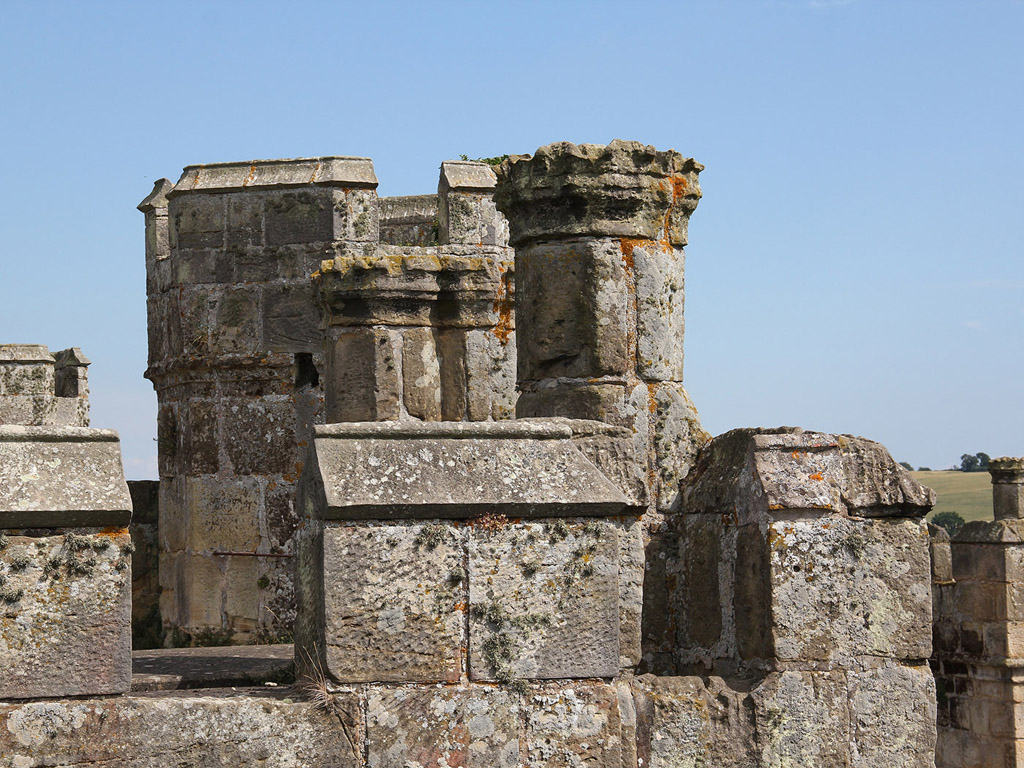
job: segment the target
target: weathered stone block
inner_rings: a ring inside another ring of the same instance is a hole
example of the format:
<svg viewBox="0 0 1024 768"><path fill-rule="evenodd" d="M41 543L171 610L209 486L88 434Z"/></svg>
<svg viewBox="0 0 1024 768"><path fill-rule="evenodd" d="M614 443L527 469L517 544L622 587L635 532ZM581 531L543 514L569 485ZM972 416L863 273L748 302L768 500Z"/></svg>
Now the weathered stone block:
<svg viewBox="0 0 1024 768"><path fill-rule="evenodd" d="M225 557L223 614L226 623L238 636L253 632L258 628L260 616L260 594L259 579L263 575L260 562L256 557L230 556Z"/></svg>
<svg viewBox="0 0 1024 768"><path fill-rule="evenodd" d="M251 478L237 477L229 484L216 476L182 478L186 518L188 522L187 547L194 552L235 551L255 551L260 538L259 526L260 488L256 480Z"/></svg>
<svg viewBox="0 0 1024 768"><path fill-rule="evenodd" d="M260 340L259 289L252 287L228 287L211 299L211 309L212 321L210 337L211 350L216 354L256 354L259 350Z"/></svg>
<svg viewBox="0 0 1024 768"><path fill-rule="evenodd" d="M623 249L632 260L636 294L637 332L637 372L644 380L663 381L683 381L684 301L685 258L682 249L651 242L640 245L624 244Z"/></svg>
<svg viewBox="0 0 1024 768"><path fill-rule="evenodd" d="M514 417L516 397L516 361L517 349L514 331L503 333L488 329L467 331L465 337L465 360L467 413L470 421L510 419Z"/></svg>
<svg viewBox="0 0 1024 768"><path fill-rule="evenodd" d="M224 195L181 195L169 202L170 244L172 248L206 248L223 246L226 220L226 200Z"/></svg>
<svg viewBox="0 0 1024 768"><path fill-rule="evenodd" d="M786 765L781 763L760 762L756 750L754 713L745 694L731 689L719 678L710 678L706 684L698 677L668 677L645 675L634 680L632 684L636 710L637 764L650 768L698 768L705 765L726 768L745 768L751 766Z"/></svg>
<svg viewBox="0 0 1024 768"><path fill-rule="evenodd" d="M127 525L131 515L131 502L123 471L117 433L113 431L75 427L38 427L0 425L0 528L61 527L96 525Z"/></svg>
<svg viewBox="0 0 1024 768"><path fill-rule="evenodd" d="M634 668L640 663L642 654L642 622L645 568L644 525L640 518L626 519L618 524L619 598L619 662L622 669Z"/></svg>
<svg viewBox="0 0 1024 768"><path fill-rule="evenodd" d="M533 390L522 391L516 403L516 418L560 417L601 421L605 423L633 428L643 417L637 410L638 402L632 397L634 388L616 383L584 383L560 381L558 383Z"/></svg>
<svg viewBox="0 0 1024 768"><path fill-rule="evenodd" d="M221 630L224 625L224 573L223 569L224 557L205 554L185 554L181 561L186 588L183 594L186 621L181 623L192 631Z"/></svg>
<svg viewBox="0 0 1024 768"><path fill-rule="evenodd" d="M527 517L619 514L635 508L638 503L593 465L574 444L572 427L560 422L518 420L498 422L417 422L317 425L313 453L303 472L310 474L311 496L306 513L330 519L464 518L490 514Z"/></svg>
<svg viewBox="0 0 1024 768"><path fill-rule="evenodd" d="M57 398L52 395L0 395L0 425L51 426L55 426L58 420L57 407Z"/></svg>
<svg viewBox="0 0 1024 768"><path fill-rule="evenodd" d="M531 344L518 346L518 378L523 383L563 377L591 378L612 375L625 376L633 367L627 318L631 313L624 256L616 240L581 239L567 242L533 244L516 250L516 295L531 297L529 301L519 303L516 308L516 323L519 331Z"/></svg>
<svg viewBox="0 0 1024 768"><path fill-rule="evenodd" d="M495 198L498 208L510 219L511 243L516 245L546 237L574 237L590 235L666 240L675 245L685 245L687 222L701 195L697 177L703 166L673 151L661 152L637 142L614 140L606 146L560 142L539 148L533 156L512 156L502 165L502 180L496 189Z"/></svg>
<svg viewBox="0 0 1024 768"><path fill-rule="evenodd" d="M846 679L843 672L806 672L788 671L768 675L749 695L754 708L755 731L759 765L774 766L850 766L850 709L847 699Z"/></svg>
<svg viewBox="0 0 1024 768"><path fill-rule="evenodd" d="M696 463L698 452L710 439L710 435L702 428L697 410L683 385L675 382L661 382L648 385L650 403L649 410L652 423L653 443L658 480L657 502L659 510L665 511L679 509L679 485Z"/></svg>
<svg viewBox="0 0 1024 768"><path fill-rule="evenodd" d="M266 349L273 351L314 353L320 351L321 344L320 317L313 292L308 285L282 285L263 287L263 344Z"/></svg>
<svg viewBox="0 0 1024 768"><path fill-rule="evenodd" d="M248 398L225 398L221 405L221 410L223 449L231 463L236 475L270 475L277 474L297 480L301 467L296 445L295 405L288 395L264 395L258 399Z"/></svg>
<svg viewBox="0 0 1024 768"><path fill-rule="evenodd" d="M856 768L889 768L894 765L909 768L931 768L935 762L936 722L936 695L934 678L927 664L916 666L889 664L877 669L847 672L850 690L852 766Z"/></svg>
<svg viewBox="0 0 1024 768"><path fill-rule="evenodd" d="M269 768L291 768L300 764L357 768L362 765L359 736L363 727L357 697L351 693L336 693L334 712L321 711L305 701L292 701L290 690L242 689L197 692L187 691L161 692L102 699L85 699L0 705L0 767L5 768L42 768L46 766L124 766L128 768L161 768L191 766L259 765Z"/></svg>
<svg viewBox="0 0 1024 768"><path fill-rule="evenodd" d="M930 569L927 534L922 523L914 521L859 521L846 518L824 518L816 520L779 521L770 524L766 543L770 552L773 655L786 660L844 660L861 654L902 659L922 659L931 656L931 608Z"/></svg>
<svg viewBox="0 0 1024 768"><path fill-rule="evenodd" d="M85 528L63 534L26 536L10 530L0 538L0 628L0 699L71 696L123 693L129 689L131 673L131 540L127 528Z"/></svg>
<svg viewBox="0 0 1024 768"><path fill-rule="evenodd" d="M308 189L266 193L264 204L264 221L266 244L273 246L334 240L334 204L332 191L327 189Z"/></svg>
<svg viewBox="0 0 1024 768"><path fill-rule="evenodd" d="M332 224L333 240L375 243L379 240L379 211L376 191L372 189L353 189L334 190L332 197L333 211Z"/></svg>
<svg viewBox="0 0 1024 768"><path fill-rule="evenodd" d="M405 681L458 681L460 674L465 614L464 531L438 522L412 525L392 525L326 526L323 532L323 642L326 660L325 672L340 682Z"/></svg>
<svg viewBox="0 0 1024 768"><path fill-rule="evenodd" d="M522 725L520 720L522 708L519 697L504 689L478 686L456 686L452 687L390 689L374 687L367 694L367 765L371 768L408 768L412 766L461 766L465 768L514 768L521 765L524 753Z"/></svg>
<svg viewBox="0 0 1024 768"><path fill-rule="evenodd" d="M393 344L388 331L368 328L339 329L327 345L325 390L327 419L328 423L339 422L387 420L398 419L400 413L398 371Z"/></svg>
<svg viewBox="0 0 1024 768"><path fill-rule="evenodd" d="M226 246L263 246L263 224L264 202L263 196L249 191L235 193L226 194Z"/></svg>
<svg viewBox="0 0 1024 768"><path fill-rule="evenodd" d="M619 635L618 532L613 523L601 521L521 523L495 527L475 526L471 532L469 562L470 642L470 673L473 679L507 681L518 678L613 677L619 668Z"/></svg>
<svg viewBox="0 0 1024 768"><path fill-rule="evenodd" d="M425 421L439 421L441 417L441 374L432 328L411 328L402 333L402 359L403 399L406 409L410 415Z"/></svg>
<svg viewBox="0 0 1024 768"><path fill-rule="evenodd" d="M697 471L682 487L684 507L691 513L735 513L739 522L754 522L785 510L818 514L835 512L864 517L923 517L934 505L934 492L917 483L904 469L895 463L882 445L862 438L804 431L797 428L737 429L715 438L700 455Z"/></svg>
<svg viewBox="0 0 1024 768"><path fill-rule="evenodd" d="M526 712L525 745L526 743L526 765L555 768L586 765L596 768L621 768L630 764L626 760L632 753L631 744L625 743L619 693L615 685L574 683L530 687L524 696L524 708Z"/></svg>

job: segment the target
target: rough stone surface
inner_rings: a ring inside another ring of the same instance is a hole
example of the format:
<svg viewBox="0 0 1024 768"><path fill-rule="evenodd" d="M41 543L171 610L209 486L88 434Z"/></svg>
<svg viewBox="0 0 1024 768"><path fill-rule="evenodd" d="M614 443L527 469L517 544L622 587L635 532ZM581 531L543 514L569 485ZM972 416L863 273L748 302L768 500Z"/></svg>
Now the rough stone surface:
<svg viewBox="0 0 1024 768"><path fill-rule="evenodd" d="M73 696L123 693L129 689L131 673L131 590L130 539L127 528L92 528L42 535L36 530L30 536L18 531L0 531L0 614L0 699Z"/></svg>
<svg viewBox="0 0 1024 768"><path fill-rule="evenodd" d="M516 250L516 295L528 298L517 305L517 325L521 338L525 335L531 343L518 345L518 378L521 383L568 377L624 376L630 371L632 358L629 341L627 276L619 243L614 240L583 239L556 243L539 243Z"/></svg>
<svg viewBox="0 0 1024 768"><path fill-rule="evenodd" d="M475 680L507 680L526 678L614 677L619 667L619 549L617 528L611 522L556 522L514 523L492 527L477 525L471 529L469 557L470 675Z"/></svg>
<svg viewBox="0 0 1024 768"><path fill-rule="evenodd" d="M924 660L931 655L931 607L930 568L927 533L922 524L912 521L859 521L839 518L808 521L782 521L770 524L767 545L770 552L772 631L775 656L787 660L840 660L862 655ZM817 617L811 624L807 616Z"/></svg>
<svg viewBox="0 0 1024 768"><path fill-rule="evenodd" d="M754 735L754 715L744 694L731 689L719 678L710 678L706 684L699 677L660 677L645 675L634 680L632 685L636 711L637 756L641 765L653 768L696 768L707 765L735 768L758 765Z"/></svg>
<svg viewBox="0 0 1024 768"><path fill-rule="evenodd" d="M80 427L30 427L6 425L0 427L0 528L49 527L92 525L127 525L131 515L131 502L122 467L117 433L111 430L98 430Z"/></svg>
<svg viewBox="0 0 1024 768"><path fill-rule="evenodd" d="M676 382L660 382L648 385L650 403L648 410L650 415L656 471L658 475L657 506L659 510L666 511L679 509L679 485L696 463L698 452L710 439L710 435L702 428L696 408L683 385Z"/></svg>
<svg viewBox="0 0 1024 768"><path fill-rule="evenodd" d="M498 207L510 220L511 242L515 245L544 238L589 235L667 240L674 245L685 245L687 222L700 197L697 176L704 167L674 151L661 152L637 142L614 140L606 146L562 142L540 147L533 156L513 156L503 163L495 198Z"/></svg>
<svg viewBox="0 0 1024 768"><path fill-rule="evenodd" d="M123 766L127 768L192 768L196 766L259 765L268 768L298 768L311 765L347 767L362 765L359 737L361 718L354 694L336 694L337 715L319 711L308 702L292 700L288 690L228 689L216 692L181 692L142 694L113 698L0 704L0 768L42 768L46 766Z"/></svg>
<svg viewBox="0 0 1024 768"><path fill-rule="evenodd" d="M371 688L367 694L367 729L368 741L367 764L370 768L432 768L436 766L461 766L465 768L513 768L522 764L523 756L520 698L504 689L478 686L422 688Z"/></svg>
<svg viewBox="0 0 1024 768"><path fill-rule="evenodd" d="M755 735L761 766L849 766L849 736L850 716L845 677L842 672L810 672L789 671L767 676L749 695L754 709Z"/></svg>
<svg viewBox="0 0 1024 768"><path fill-rule="evenodd" d="M326 672L339 682L399 681L458 681L461 671L461 654L465 617L464 530L437 523L409 525L325 526L323 548L324 643L326 650Z"/></svg>
<svg viewBox="0 0 1024 768"><path fill-rule="evenodd" d="M934 504L934 492L914 481L904 469L894 462L882 445L862 438L809 432L796 428L780 428L775 430L737 429L715 438L700 455L694 479L685 483L682 501L687 511L693 513L735 510L740 523L761 519L771 512L790 510L820 514L836 513L870 517L888 516L919 517L927 513Z"/></svg>
<svg viewBox="0 0 1024 768"><path fill-rule="evenodd" d="M887 768L898 765L908 768L931 768L934 764L934 748L936 737L935 681L928 666L905 666L892 664L876 669L849 672L852 760L852 768Z"/></svg>
<svg viewBox="0 0 1024 768"><path fill-rule="evenodd" d="M685 259L682 249L652 244L633 247L629 253L634 265L637 323L637 373L646 380L663 381L683 381L684 301L684 271Z"/></svg>
<svg viewBox="0 0 1024 768"><path fill-rule="evenodd" d="M633 750L624 733L623 720L628 723L634 713L629 710L623 718L620 707L623 703L632 711L631 700L621 698L615 684L554 684L538 688L530 687L525 696L526 727L525 732L526 752L523 764L532 768L591 766L595 768L622 768L630 763Z"/></svg>
<svg viewBox="0 0 1024 768"><path fill-rule="evenodd" d="M408 329L403 335L402 358L403 398L406 410L412 416L425 421L439 421L441 417L441 389L440 368L433 334L429 328Z"/></svg>
<svg viewBox="0 0 1024 768"><path fill-rule="evenodd" d="M483 514L503 514L512 516L603 515L620 513L630 508L630 499L573 445L571 428L560 423L510 421L489 423L397 423L317 426L315 443L316 459L306 470L315 474L322 496L316 513L327 518L466 517Z"/></svg>
<svg viewBox="0 0 1024 768"><path fill-rule="evenodd" d="M399 384L393 343L389 334L383 330L358 328L339 333L327 347L328 380L326 402L328 421L368 421L397 419L400 413L399 402Z"/></svg>

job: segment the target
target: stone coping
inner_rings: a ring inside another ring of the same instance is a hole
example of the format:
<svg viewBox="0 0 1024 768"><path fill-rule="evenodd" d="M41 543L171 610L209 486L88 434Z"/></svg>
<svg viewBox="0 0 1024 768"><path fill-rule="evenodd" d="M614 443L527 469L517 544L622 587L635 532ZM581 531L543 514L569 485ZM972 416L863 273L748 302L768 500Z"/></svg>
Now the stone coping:
<svg viewBox="0 0 1024 768"><path fill-rule="evenodd" d="M0 429L0 529L91 527L96 526L127 526L131 519L132 503L124 475L117 431L81 427L66 427L3 425Z"/></svg>
<svg viewBox="0 0 1024 768"><path fill-rule="evenodd" d="M324 156L324 157L217 163L185 166L180 179L165 196L170 199L189 192L211 193L233 191L254 188L283 188L315 185L375 189L378 183L371 158L342 156Z"/></svg>
<svg viewBox="0 0 1024 768"><path fill-rule="evenodd" d="M273 645L231 646L138 650L132 652L132 692L178 690L187 689L261 685L268 683L287 685L294 681L294 650L291 644Z"/></svg>
<svg viewBox="0 0 1024 768"><path fill-rule="evenodd" d="M355 439L363 438L381 440L393 439L412 440L418 439L433 440L438 438L461 439L490 438L546 440L544 439L567 439L572 437L573 431L570 424L543 420L509 420L489 422L417 422L413 421L359 422L338 423L315 426L316 437L344 438Z"/></svg>
<svg viewBox="0 0 1024 768"><path fill-rule="evenodd" d="M441 166L439 190L444 191L449 190L483 192L493 192L497 182L497 176L494 169L488 164L476 161L444 161Z"/></svg>
<svg viewBox="0 0 1024 768"><path fill-rule="evenodd" d="M636 511L637 502L584 454L574 437L601 434L622 437L581 422L574 433L573 420L538 419L491 422L369 422L316 426L311 454L301 484L302 507L308 516L328 520L464 519L487 514L522 518L617 515Z"/></svg>
<svg viewBox="0 0 1024 768"><path fill-rule="evenodd" d="M0 344L0 362L13 362L26 363L35 362L54 363L54 357L50 354L47 345L27 344Z"/></svg>
<svg viewBox="0 0 1024 768"><path fill-rule="evenodd" d="M119 435L116 430L69 426L36 426L14 425L0 425L0 442L51 442L64 443L119 442Z"/></svg>

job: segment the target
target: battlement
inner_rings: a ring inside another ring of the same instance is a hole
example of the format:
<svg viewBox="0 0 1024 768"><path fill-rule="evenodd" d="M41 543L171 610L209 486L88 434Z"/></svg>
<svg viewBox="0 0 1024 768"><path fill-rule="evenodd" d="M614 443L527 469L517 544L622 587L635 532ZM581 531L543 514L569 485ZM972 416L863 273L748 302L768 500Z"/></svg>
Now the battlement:
<svg viewBox="0 0 1024 768"><path fill-rule="evenodd" d="M43 426L89 426L89 395L87 369L90 363L79 348L75 347L51 354L45 345L0 344L0 424Z"/></svg>

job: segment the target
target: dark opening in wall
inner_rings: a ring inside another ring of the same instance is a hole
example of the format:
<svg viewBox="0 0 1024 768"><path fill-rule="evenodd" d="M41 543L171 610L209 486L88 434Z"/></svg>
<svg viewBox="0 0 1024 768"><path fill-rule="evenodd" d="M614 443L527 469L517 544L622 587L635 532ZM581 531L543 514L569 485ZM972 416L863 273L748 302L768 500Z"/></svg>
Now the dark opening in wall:
<svg viewBox="0 0 1024 768"><path fill-rule="evenodd" d="M295 380L294 385L296 390L303 387L314 387L319 385L319 373L313 361L313 355L310 353L295 353Z"/></svg>

